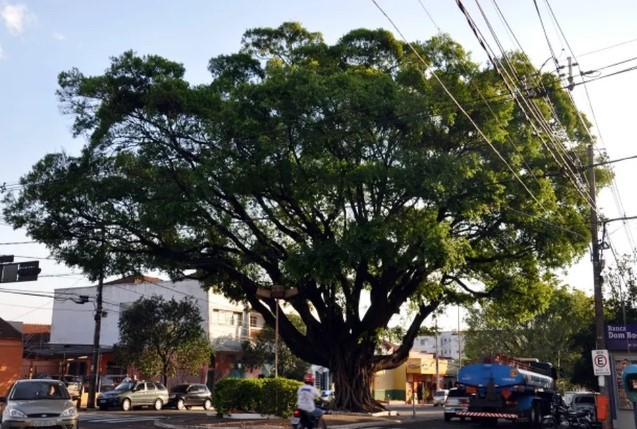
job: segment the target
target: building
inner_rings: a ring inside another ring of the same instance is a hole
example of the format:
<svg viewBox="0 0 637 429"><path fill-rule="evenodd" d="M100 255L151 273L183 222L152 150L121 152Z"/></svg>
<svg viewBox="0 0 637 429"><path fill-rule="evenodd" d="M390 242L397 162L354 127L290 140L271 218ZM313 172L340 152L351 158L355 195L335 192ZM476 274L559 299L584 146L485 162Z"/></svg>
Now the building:
<svg viewBox="0 0 637 429"><path fill-rule="evenodd" d="M4 395L13 381L21 377L23 348L22 339L22 333L8 322L0 318L0 395Z"/></svg>
<svg viewBox="0 0 637 429"><path fill-rule="evenodd" d="M187 297L191 298L199 309L203 321L202 326L215 351L212 372L202 372L196 381L213 383L214 379L227 375L243 375L241 368L241 343L261 330L264 324L263 317L242 304L234 303L224 297L209 290L205 292L198 281L188 280L175 282L146 277L129 277L116 281L104 283L102 293L103 309L101 317L100 346L103 356L100 362L100 374L123 374L127 370L118 366L111 354L113 345L119 341L119 329L118 324L120 313L140 298L158 295L167 300L174 299L180 301ZM66 353L67 359L77 363L77 367L89 368L94 335L97 286L56 289L52 315L51 337L49 349L58 354Z"/></svg>
<svg viewBox="0 0 637 429"><path fill-rule="evenodd" d="M433 354L411 350L406 362L394 369L380 371L374 374L373 387L373 395L376 400L383 401L401 401L412 402L415 392L418 403L424 403L431 400L434 392L440 388L446 387L444 383L448 368L448 360L437 357Z"/></svg>
<svg viewBox="0 0 637 429"><path fill-rule="evenodd" d="M451 330L453 331L447 331L439 332L438 335L422 336L417 336L414 341L413 350L420 351L420 352L437 354L439 357L448 359L461 360L462 358L464 347L464 337L461 331Z"/></svg>

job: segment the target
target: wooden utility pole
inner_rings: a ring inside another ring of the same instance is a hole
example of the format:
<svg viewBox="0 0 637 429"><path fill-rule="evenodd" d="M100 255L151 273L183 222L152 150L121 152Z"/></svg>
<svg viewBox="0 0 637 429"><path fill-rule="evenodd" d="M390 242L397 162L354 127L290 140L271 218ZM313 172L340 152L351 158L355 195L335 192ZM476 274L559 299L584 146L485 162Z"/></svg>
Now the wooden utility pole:
<svg viewBox="0 0 637 429"><path fill-rule="evenodd" d="M592 143L587 146L588 164L588 173L590 205L591 205L590 216L590 223L592 243L591 250L592 254L591 257L593 266L594 294L594 308L596 332L596 350L606 350L604 327L602 286L603 280L601 274L603 267L603 260L600 256L600 246L598 234L598 228L599 222L596 203L596 184L594 166L594 155ZM600 393L609 397L609 377L599 375L599 383ZM603 424L603 429L613 429L611 413L607 412L607 417Z"/></svg>
<svg viewBox="0 0 637 429"><path fill-rule="evenodd" d="M101 322L103 310L103 283L104 279L103 270L101 271L97 287L96 308L94 318L95 322L93 347L91 361L91 377L89 381L89 390L87 408L95 408L96 394L99 387L100 347Z"/></svg>

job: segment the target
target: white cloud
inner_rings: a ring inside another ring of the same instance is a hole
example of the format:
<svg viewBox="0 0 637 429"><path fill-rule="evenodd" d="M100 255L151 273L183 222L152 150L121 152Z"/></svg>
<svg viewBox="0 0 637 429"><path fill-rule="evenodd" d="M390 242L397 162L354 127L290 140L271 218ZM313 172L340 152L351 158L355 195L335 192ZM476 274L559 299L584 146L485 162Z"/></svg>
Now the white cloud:
<svg viewBox="0 0 637 429"><path fill-rule="evenodd" d="M4 58L5 58L4 50L3 49L1 45L0 46L0 60Z"/></svg>
<svg viewBox="0 0 637 429"><path fill-rule="evenodd" d="M4 22L5 25L10 34L16 36L24 32L27 27L33 25L36 20L36 16L31 12L28 9L25 5L19 4L4 4L0 12L0 16Z"/></svg>
<svg viewBox="0 0 637 429"><path fill-rule="evenodd" d="M64 41L66 40L66 36L63 34L58 32L54 32L53 34L52 32L52 37L56 40L60 41Z"/></svg>

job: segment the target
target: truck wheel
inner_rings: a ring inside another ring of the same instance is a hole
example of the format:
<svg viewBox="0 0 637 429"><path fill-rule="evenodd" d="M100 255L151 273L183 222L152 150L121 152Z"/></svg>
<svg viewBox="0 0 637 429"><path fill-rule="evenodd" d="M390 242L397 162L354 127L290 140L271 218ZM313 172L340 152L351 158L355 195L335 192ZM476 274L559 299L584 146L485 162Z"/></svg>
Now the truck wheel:
<svg viewBox="0 0 637 429"><path fill-rule="evenodd" d="M534 401L531 406L528 416L528 427L532 427L536 428L541 425L542 415L542 404L538 401Z"/></svg>

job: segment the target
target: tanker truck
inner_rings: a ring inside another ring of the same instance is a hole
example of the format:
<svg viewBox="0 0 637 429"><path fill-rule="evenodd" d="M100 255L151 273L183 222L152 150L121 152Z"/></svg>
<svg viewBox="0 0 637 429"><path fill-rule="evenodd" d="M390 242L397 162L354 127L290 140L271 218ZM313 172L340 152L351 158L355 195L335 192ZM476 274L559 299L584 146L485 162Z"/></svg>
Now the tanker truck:
<svg viewBox="0 0 637 429"><path fill-rule="evenodd" d="M466 411L457 412L457 416L479 421L485 424L496 424L498 419L505 419L520 423L525 423L529 426L539 426L543 415L550 413L550 405L555 393L557 373L550 363L526 358L509 358L501 355L497 355L486 359L482 363L470 364L463 367L458 371L457 384L459 389L464 389L469 396L469 405Z"/></svg>

